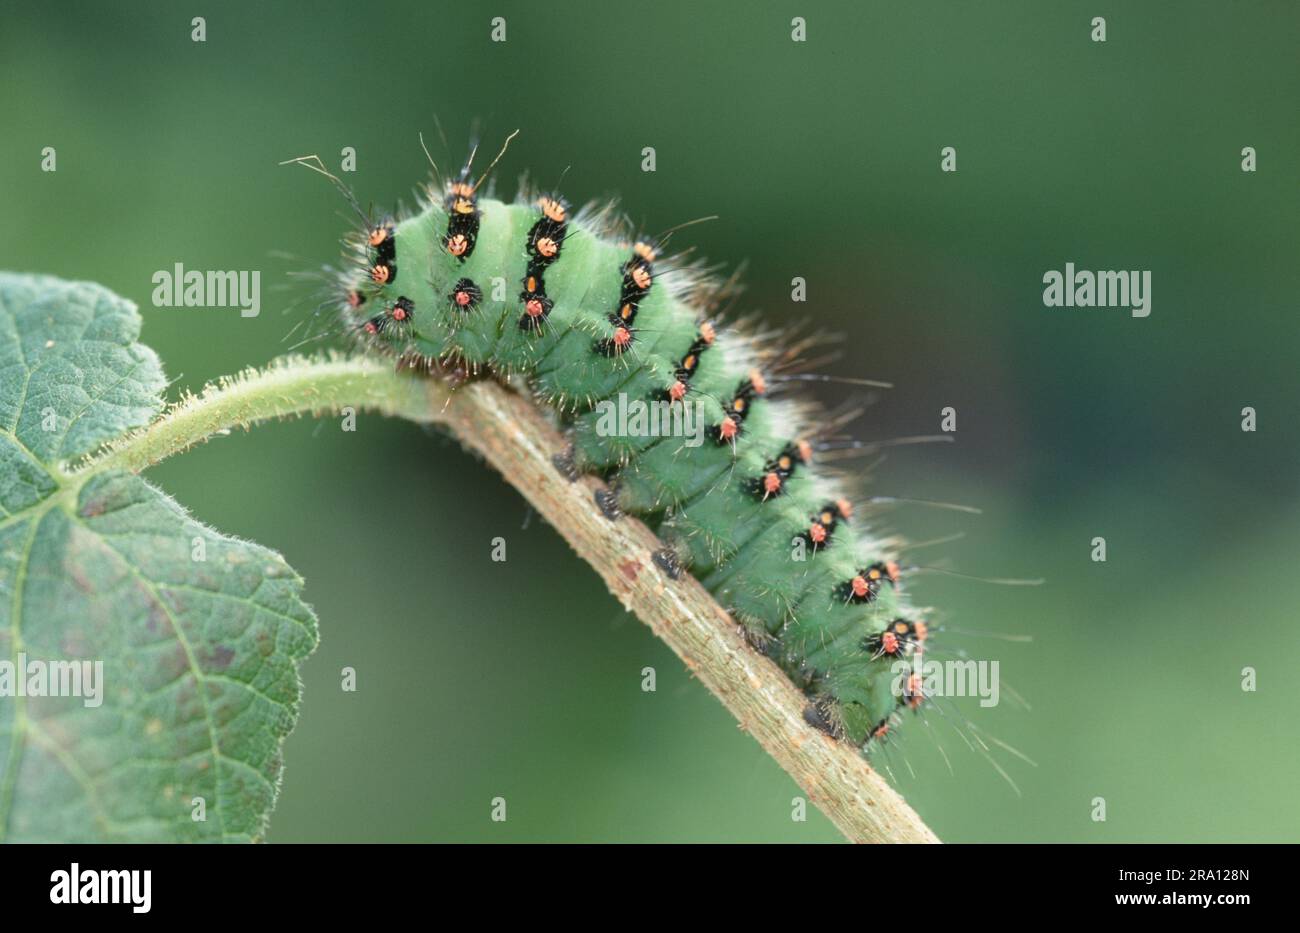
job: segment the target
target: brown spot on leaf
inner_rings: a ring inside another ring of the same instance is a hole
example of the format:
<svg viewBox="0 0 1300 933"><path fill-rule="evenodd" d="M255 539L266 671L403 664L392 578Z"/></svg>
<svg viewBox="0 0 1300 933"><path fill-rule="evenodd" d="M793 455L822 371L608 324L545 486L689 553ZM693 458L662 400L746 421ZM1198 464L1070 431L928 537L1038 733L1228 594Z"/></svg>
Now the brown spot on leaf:
<svg viewBox="0 0 1300 933"><path fill-rule="evenodd" d="M215 645L199 653L200 664L204 670L215 671L224 671L229 667L235 653L232 649L224 645Z"/></svg>

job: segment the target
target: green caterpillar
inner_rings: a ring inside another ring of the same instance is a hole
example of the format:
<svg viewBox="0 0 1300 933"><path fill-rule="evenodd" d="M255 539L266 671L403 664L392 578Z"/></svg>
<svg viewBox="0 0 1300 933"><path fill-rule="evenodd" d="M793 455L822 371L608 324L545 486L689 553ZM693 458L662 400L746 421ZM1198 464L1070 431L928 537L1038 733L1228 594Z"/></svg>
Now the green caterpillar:
<svg viewBox="0 0 1300 933"><path fill-rule="evenodd" d="M919 675L905 673L924 647L928 628L909 611L900 592L900 567L859 522L837 478L815 460L826 418L804 400L778 397L796 381L780 375L793 356L744 325L725 326L709 319L723 289L696 267L661 258L656 244L627 239L609 211L590 207L574 213L558 194L521 194L514 204L480 197L467 165L451 183L429 185L416 213L374 224L352 199L364 225L346 243L356 266L342 272L344 325L370 349L397 355L404 363L521 378L564 420L573 445L554 462L571 479L584 472L603 474L612 489L597 500L611 521L625 511L646 519L665 543L654 559L672 577L689 568L744 627L752 644L777 662L810 698L807 721L865 750L882 741L906 708L918 709L924 699ZM693 436L663 436L661 431L610 430L615 399L669 414L673 424L697 424Z"/></svg>

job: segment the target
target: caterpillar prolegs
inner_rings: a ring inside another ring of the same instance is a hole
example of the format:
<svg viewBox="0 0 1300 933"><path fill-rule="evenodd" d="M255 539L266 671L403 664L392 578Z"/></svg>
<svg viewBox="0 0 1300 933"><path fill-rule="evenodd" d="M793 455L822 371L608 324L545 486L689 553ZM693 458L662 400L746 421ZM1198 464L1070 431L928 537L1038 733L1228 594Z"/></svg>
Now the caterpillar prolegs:
<svg viewBox="0 0 1300 933"><path fill-rule="evenodd" d="M723 323L717 311L728 290L697 265L662 255L664 243L628 237L609 207L575 210L556 192L524 192L511 204L481 195L467 165L453 181L428 185L415 212L376 223L368 219L348 243L356 268L343 272L342 317L364 345L407 362L524 381L567 427L572 447L556 461L561 471L600 473L612 489L598 501L612 521L625 511L645 519L664 541L655 561L672 576L689 570L744 627L751 643L779 664L811 700L805 717L824 731L866 750L883 740L905 710L923 704L919 677L899 675L900 666L924 648L928 628L906 605L895 555L864 526L841 477L817 459L834 427L815 405L791 393L801 382L782 377L807 345L789 345L745 322ZM639 406L686 430L650 430L611 413Z"/></svg>

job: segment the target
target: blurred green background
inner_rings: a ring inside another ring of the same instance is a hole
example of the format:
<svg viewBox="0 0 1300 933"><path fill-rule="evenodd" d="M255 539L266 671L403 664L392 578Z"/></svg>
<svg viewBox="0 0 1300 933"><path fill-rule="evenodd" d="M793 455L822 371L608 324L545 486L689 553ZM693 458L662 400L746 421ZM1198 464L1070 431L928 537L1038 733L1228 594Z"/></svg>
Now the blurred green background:
<svg viewBox="0 0 1300 933"><path fill-rule="evenodd" d="M521 129L498 173L505 195L524 169L578 200L616 195L650 233L710 213L721 218L674 237L729 269L747 261L745 306L842 332L844 355L830 370L896 382L852 429L866 439L936 431L941 407L958 408L958 444L895 450L876 472L873 491L976 504L982 517L906 508L877 514L876 525L919 539L965 532L915 558L975 574L1048 578L1034 590L917 574L910 590L949 629L942 642L1000 662L1003 681L1031 702L983 711L970 699L908 727L884 761L906 797L945 841L1271 841L1300 839L1300 694L1297 361L1297 44L1300 8L1293 3L654 3L232 3L26 4L0 3L0 267L100 281L143 305L145 334L180 389L283 353L311 302L293 274L336 259L345 208L324 180L278 161L357 147L356 193L381 206L407 197L427 171L419 131L443 165L460 160L476 120L487 150ZM791 822L792 782L661 645L502 481L440 435L366 416L352 435L334 421L281 423L211 443L149 474L205 522L280 549L304 577L321 618L322 646L303 668L306 692L270 840L837 840L821 814ZM1153 270L1153 313L1043 308L1041 275L1070 261L1082 268ZM150 275L178 261L191 268L263 270L263 312L152 308ZM994 748L1021 797L957 735L963 715L1038 762L1034 768ZM507 17L508 42L489 42L491 16ZM806 306L788 300L794 275L809 281ZM957 148L958 173L939 172L941 147ZM489 561L495 535L508 538L509 562ZM191 16L207 16L207 42L191 42ZM508 799L508 822L489 821L492 797ZM42 147L57 148L57 173L38 170ZM359 692L340 691L342 667L357 668ZM1243 146L1258 150L1258 173L1239 170ZM1095 535L1107 537L1109 562L1089 560ZM1239 430L1245 405L1258 409L1258 433ZM1088 39L1094 15L1107 17L1107 42ZM657 668L658 692L640 691L642 667ZM808 42L790 41L794 15L807 18ZM1241 691L1242 667L1258 669L1258 692ZM657 148L658 172L639 170L645 145ZM1090 820L1095 796L1107 799L1107 822Z"/></svg>

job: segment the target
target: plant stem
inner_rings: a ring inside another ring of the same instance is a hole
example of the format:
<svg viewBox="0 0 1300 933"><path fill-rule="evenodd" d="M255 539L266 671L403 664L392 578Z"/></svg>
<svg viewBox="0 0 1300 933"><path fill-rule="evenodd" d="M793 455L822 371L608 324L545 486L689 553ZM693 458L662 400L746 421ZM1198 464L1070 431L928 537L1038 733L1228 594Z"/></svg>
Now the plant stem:
<svg viewBox="0 0 1300 933"><path fill-rule="evenodd" d="M84 473L114 468L137 472L198 443L236 427L247 428L256 422L296 415L334 413L346 408L371 410L419 422L442 421L439 409L451 393L439 382L415 379L394 369L390 363L363 357L334 356L320 359L285 358L260 371L251 369L205 388L200 395L188 395L145 428L125 438L75 472Z"/></svg>
<svg viewBox="0 0 1300 933"><path fill-rule="evenodd" d="M749 647L735 622L697 581L687 575L672 581L650 558L662 544L646 526L628 515L612 522L602 514L592 495L605 484L590 476L568 481L550 459L566 447L564 439L535 404L493 381L474 381L453 390L443 380L394 371L391 364L368 358L334 358L322 360L289 359L261 372L250 371L182 401L149 426L80 468L83 474L113 467L139 471L214 434L272 418L353 407L448 427L464 445L486 458L602 577L614 595L652 629L794 779L849 840L856 842L938 842L936 837L909 806L853 748L826 736L803 721L807 701L778 667Z"/></svg>

